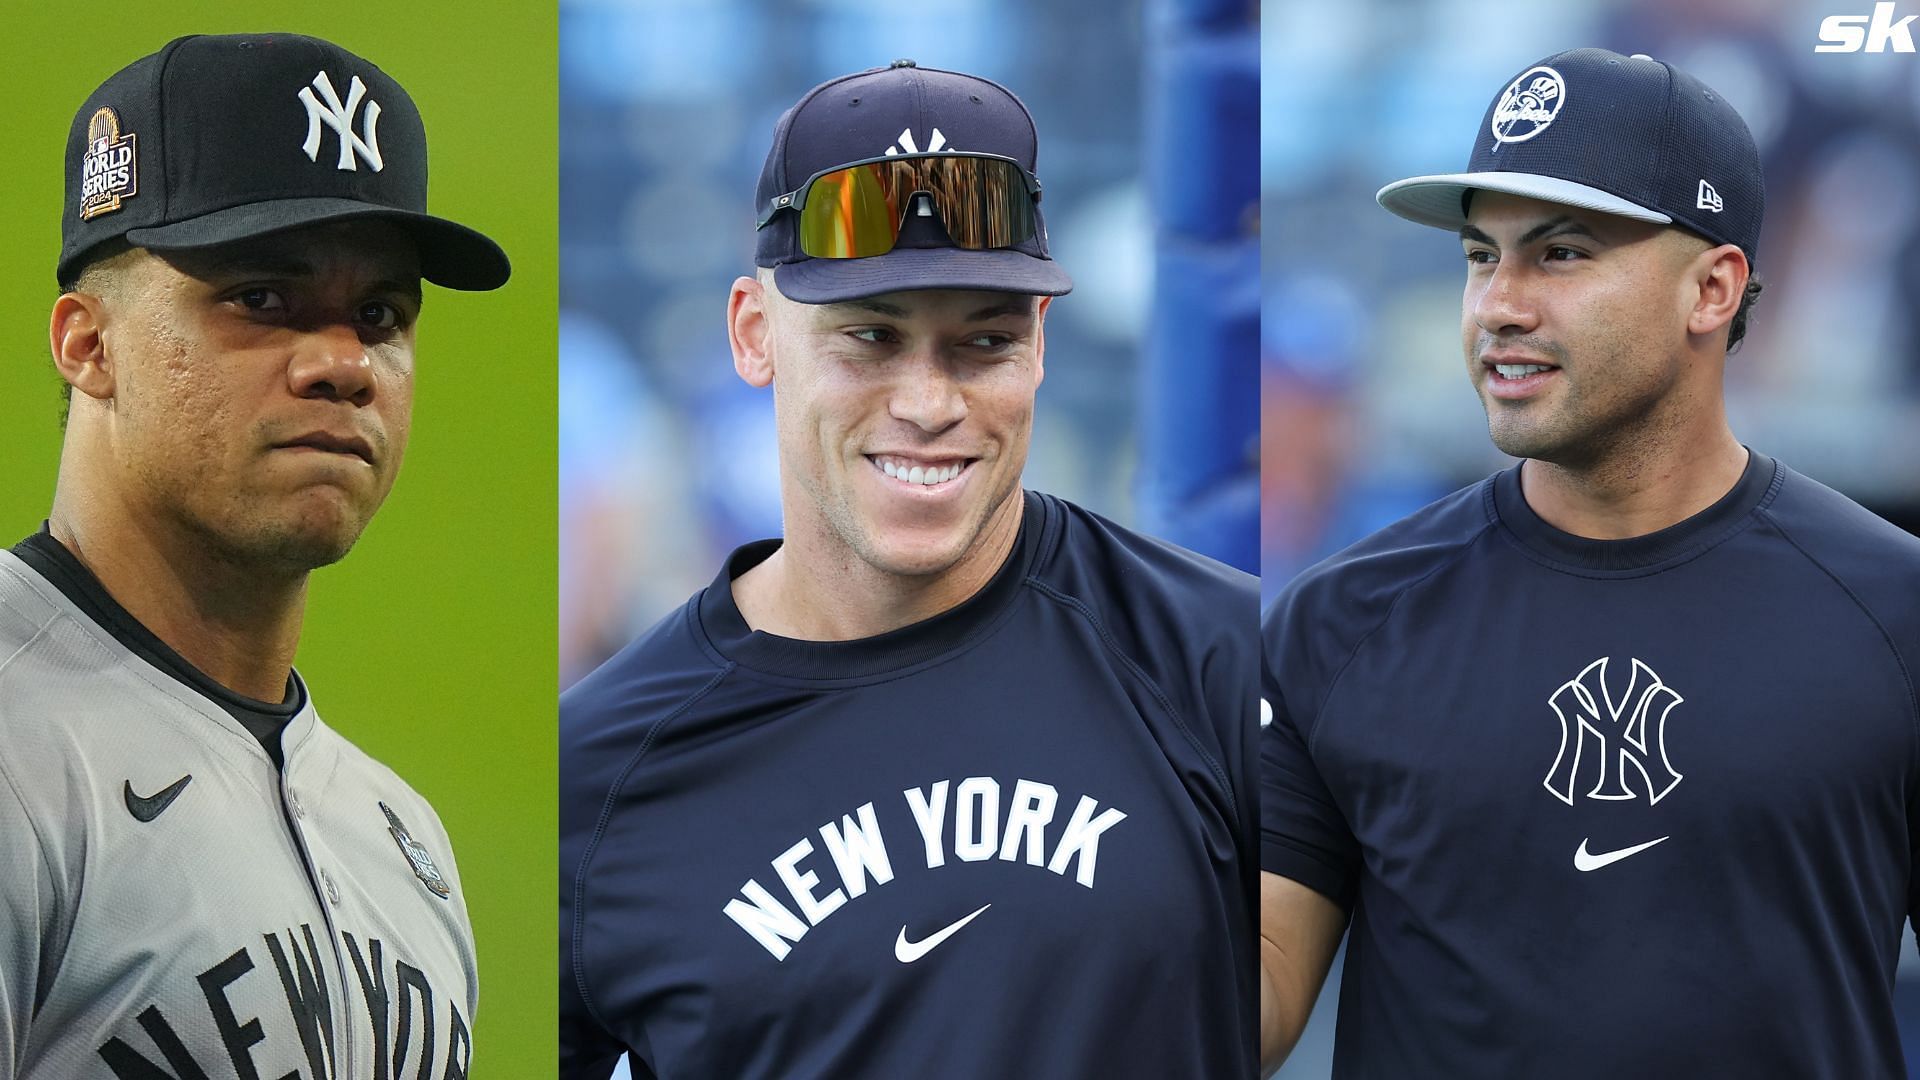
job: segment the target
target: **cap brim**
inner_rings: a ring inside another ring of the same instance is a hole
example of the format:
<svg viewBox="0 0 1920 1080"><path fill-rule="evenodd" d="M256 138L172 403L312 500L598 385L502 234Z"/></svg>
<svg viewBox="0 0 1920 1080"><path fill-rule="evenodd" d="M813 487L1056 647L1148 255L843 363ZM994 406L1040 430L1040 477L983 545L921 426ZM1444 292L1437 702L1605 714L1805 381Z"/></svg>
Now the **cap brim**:
<svg viewBox="0 0 1920 1080"><path fill-rule="evenodd" d="M1052 296L1064 295L1072 289L1071 278L1054 262L1009 249L973 250L949 247L895 249L885 255L852 259L809 259L777 266L774 279L782 295L798 302L810 304L838 303L895 292L934 289L950 289Z"/></svg>
<svg viewBox="0 0 1920 1080"><path fill-rule="evenodd" d="M511 268L506 254L495 242L475 230L432 215L346 199L330 198L302 198L267 201L232 207L181 222L129 230L125 235L130 244L158 251L195 250L256 238L306 226L353 220L389 220L407 231L417 243L423 279L455 290L478 291L497 289L509 279Z"/></svg>
<svg viewBox="0 0 1920 1080"><path fill-rule="evenodd" d="M1375 201L1392 213L1418 223L1457 231L1466 222L1465 195L1470 190L1493 191L1602 212L1658 224L1672 224L1672 218L1597 188L1554 177L1530 173L1482 172L1413 177L1387 185L1377 192Z"/></svg>

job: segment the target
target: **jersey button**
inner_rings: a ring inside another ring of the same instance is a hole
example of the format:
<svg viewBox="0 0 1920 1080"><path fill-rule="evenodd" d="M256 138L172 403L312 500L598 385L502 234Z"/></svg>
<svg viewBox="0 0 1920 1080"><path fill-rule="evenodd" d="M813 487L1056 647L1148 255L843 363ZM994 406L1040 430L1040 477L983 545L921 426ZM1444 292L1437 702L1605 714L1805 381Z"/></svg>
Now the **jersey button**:
<svg viewBox="0 0 1920 1080"><path fill-rule="evenodd" d="M304 818L304 809L296 793L290 790L288 791L288 803L293 813L296 818Z"/></svg>
<svg viewBox="0 0 1920 1080"><path fill-rule="evenodd" d="M337 907L340 903L340 893L336 883L329 873L323 870L320 875L329 901Z"/></svg>

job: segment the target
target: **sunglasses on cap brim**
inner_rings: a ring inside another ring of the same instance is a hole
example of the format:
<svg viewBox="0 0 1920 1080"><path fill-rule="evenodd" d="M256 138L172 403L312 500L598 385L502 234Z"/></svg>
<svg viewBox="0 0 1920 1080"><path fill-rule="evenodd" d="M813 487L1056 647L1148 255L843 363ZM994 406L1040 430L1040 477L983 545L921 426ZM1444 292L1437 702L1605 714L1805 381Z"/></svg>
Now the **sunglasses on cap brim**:
<svg viewBox="0 0 1920 1080"><path fill-rule="evenodd" d="M945 152L919 155L890 155L861 160L816 173L797 189L772 199L756 226L763 229L783 210L797 213L800 248L806 256L830 259L861 258L885 254L893 249L912 205L930 201L956 247L973 250L1010 247L1033 238L1036 227L1036 206L1041 194L1039 180L1013 159L997 155Z"/></svg>

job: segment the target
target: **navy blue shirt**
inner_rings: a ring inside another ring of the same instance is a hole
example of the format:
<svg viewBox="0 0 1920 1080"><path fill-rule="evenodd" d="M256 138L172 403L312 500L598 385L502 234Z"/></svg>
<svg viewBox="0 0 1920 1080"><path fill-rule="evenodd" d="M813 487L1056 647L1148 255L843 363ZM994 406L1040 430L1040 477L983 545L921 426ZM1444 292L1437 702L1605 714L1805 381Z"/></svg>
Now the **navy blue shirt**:
<svg viewBox="0 0 1920 1080"><path fill-rule="evenodd" d="M734 603L730 582L777 548L775 540L740 548L712 584L561 698L562 959L561 1080L608 1076L620 1051L631 1050L638 1076L665 1080L781 1078L1251 1077L1257 1068L1255 971L1257 587L1252 577L1118 526L1056 498L1028 493L1019 538L1007 562L979 593L939 616L877 637L847 642L806 642L749 630Z"/></svg>
<svg viewBox="0 0 1920 1080"><path fill-rule="evenodd" d="M1917 908L1913 860L1920 822L1920 542L1817 483L1755 452L1739 484L1714 506L1664 531L1618 542L1581 539L1550 527L1525 505L1516 467L1433 505L1299 576L1265 615L1265 692L1274 717L1262 740L1262 869L1302 882L1352 909L1334 1066L1338 1077L1782 1077L1852 1079L1903 1076L1891 993L1903 923Z"/></svg>

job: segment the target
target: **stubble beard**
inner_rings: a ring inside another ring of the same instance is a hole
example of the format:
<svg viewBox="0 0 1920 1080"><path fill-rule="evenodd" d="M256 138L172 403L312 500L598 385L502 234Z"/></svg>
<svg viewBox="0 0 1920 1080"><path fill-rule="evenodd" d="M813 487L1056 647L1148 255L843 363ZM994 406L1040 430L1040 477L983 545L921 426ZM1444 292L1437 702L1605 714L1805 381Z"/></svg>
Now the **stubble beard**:
<svg viewBox="0 0 1920 1080"><path fill-rule="evenodd" d="M1678 380L1670 374L1627 386L1605 386L1609 374L1633 370L1623 363L1629 347L1610 345L1588 350L1575 359L1565 347L1528 343L1560 367L1559 401L1510 403L1482 395L1491 440L1499 451L1514 457L1541 461L1574 472L1601 473L1633 472L1650 447L1668 436Z"/></svg>
<svg viewBox="0 0 1920 1080"><path fill-rule="evenodd" d="M1018 488L1019 473L1015 470L978 508L956 528L952 545L932 558L902 558L891 553L880 535L881 530L864 520L850 500L843 498L821 499L817 491L808 491L823 519L842 547L871 569L883 575L902 578L936 578L957 566L979 547L995 513ZM986 463L975 462L974 469Z"/></svg>

